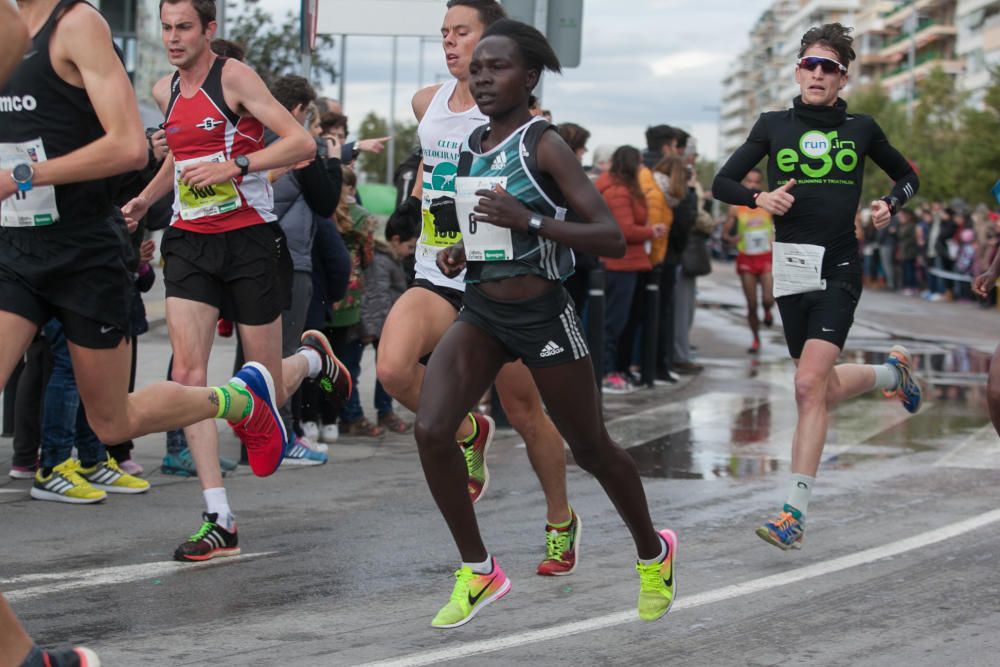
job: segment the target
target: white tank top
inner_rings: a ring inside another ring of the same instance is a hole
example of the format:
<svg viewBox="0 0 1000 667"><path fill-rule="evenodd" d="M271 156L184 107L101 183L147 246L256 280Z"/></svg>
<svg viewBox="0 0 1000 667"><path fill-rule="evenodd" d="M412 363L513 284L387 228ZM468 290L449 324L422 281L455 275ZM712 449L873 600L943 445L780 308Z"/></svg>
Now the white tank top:
<svg viewBox="0 0 1000 667"><path fill-rule="evenodd" d="M461 113L452 112L448 107L448 102L456 88L458 80L453 78L438 89L418 127L418 134L422 151L423 163L422 229L415 251L415 270L417 279L425 279L436 285L464 291L464 273L454 278L447 278L436 266L436 256L439 251L460 241L462 236L458 232L439 234L436 230L433 217L429 210L432 201L442 197L454 199L459 156L465 139L478 127L489 122L487 117L475 106Z"/></svg>

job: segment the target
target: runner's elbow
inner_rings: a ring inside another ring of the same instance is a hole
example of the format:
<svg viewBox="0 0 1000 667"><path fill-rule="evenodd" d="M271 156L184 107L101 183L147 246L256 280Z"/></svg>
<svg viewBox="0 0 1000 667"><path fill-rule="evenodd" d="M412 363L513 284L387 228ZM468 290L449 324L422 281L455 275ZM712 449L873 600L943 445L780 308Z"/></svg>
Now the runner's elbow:
<svg viewBox="0 0 1000 667"><path fill-rule="evenodd" d="M140 170L146 167L149 159L148 149L145 141L133 141L131 139L119 154L123 163L124 171L135 171Z"/></svg>

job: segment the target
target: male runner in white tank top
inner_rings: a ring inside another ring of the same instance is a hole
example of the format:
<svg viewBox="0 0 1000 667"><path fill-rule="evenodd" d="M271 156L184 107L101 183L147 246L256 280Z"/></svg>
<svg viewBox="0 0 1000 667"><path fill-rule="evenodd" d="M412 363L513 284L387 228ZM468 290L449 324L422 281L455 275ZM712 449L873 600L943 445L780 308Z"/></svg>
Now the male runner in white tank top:
<svg viewBox="0 0 1000 667"><path fill-rule="evenodd" d="M478 109L469 90L469 61L485 27L506 15L498 3L491 0L450 0L441 30L447 65L455 80L418 90L412 101L424 158L414 196L421 199L423 226L416 250L416 282L394 305L384 326L376 373L389 394L415 413L425 370L419 361L432 352L457 315L464 290L463 275L448 279L436 266L436 252L459 241L457 232L440 231L433 220L434 200L453 197L459 150L465 138L477 127L489 121ZM524 439L530 461L541 484L547 503L546 556L538 568L538 575L568 575L575 569L581 521L568 504L565 476L565 453L562 437L544 411L538 391L527 368L519 361L505 365L495 382L500 399L510 423ZM491 419L471 413L456 436L465 453L469 471L469 491L474 501L481 497L489 482L485 456L495 428Z"/></svg>

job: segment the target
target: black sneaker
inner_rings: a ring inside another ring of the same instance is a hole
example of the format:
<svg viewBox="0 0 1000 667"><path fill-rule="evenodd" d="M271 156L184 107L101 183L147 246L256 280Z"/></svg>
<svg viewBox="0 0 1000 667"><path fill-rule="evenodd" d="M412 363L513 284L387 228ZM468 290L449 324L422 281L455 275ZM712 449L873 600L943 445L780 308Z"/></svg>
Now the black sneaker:
<svg viewBox="0 0 1000 667"><path fill-rule="evenodd" d="M336 410L340 410L350 397L352 392L352 379L350 373L334 353L327 338L322 332L315 330L307 330L302 335L300 340L303 347L311 349L319 353L322 360L322 368L319 374L314 380L323 391L328 401Z"/></svg>
<svg viewBox="0 0 1000 667"><path fill-rule="evenodd" d="M175 550L174 559L180 561L204 561L219 557L235 556L240 554L236 529L231 532L227 531L216 523L218 517L217 513L203 513L203 523L199 530Z"/></svg>

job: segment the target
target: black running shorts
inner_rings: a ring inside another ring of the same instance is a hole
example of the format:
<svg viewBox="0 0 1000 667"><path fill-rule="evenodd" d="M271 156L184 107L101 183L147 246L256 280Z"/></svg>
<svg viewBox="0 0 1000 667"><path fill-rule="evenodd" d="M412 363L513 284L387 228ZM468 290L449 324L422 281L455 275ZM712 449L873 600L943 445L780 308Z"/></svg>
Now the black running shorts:
<svg viewBox="0 0 1000 667"><path fill-rule="evenodd" d="M437 285L426 279L422 278L416 278L411 285L409 289L424 289L432 292L445 300L455 308L456 312L461 310L464 295L464 291L453 288Z"/></svg>
<svg viewBox="0 0 1000 667"><path fill-rule="evenodd" d="M118 213L109 213L106 217L85 222L62 220L50 226L22 228L0 228L0 310L16 314L40 326L54 317L62 321L67 339L74 344L91 349L108 349L117 347L130 328L129 316L134 284L126 264L128 253L128 237L124 221Z"/></svg>
<svg viewBox="0 0 1000 667"><path fill-rule="evenodd" d="M286 249L284 235L276 224L263 223L223 233L203 234L171 227L164 233L161 249L165 261L164 278L166 296L201 302L218 308L223 318L247 325L263 325L273 322L291 303L292 265Z"/></svg>
<svg viewBox="0 0 1000 667"><path fill-rule="evenodd" d="M843 350L862 291L861 275L843 275L835 278L827 278L827 289L818 291L780 297L776 299L781 317L789 353L793 359L799 359L807 339L818 339L828 341Z"/></svg>
<svg viewBox="0 0 1000 667"><path fill-rule="evenodd" d="M457 319L480 328L498 340L506 349L512 360L521 359L526 366L538 368L563 364L584 358L590 353L581 326L567 291L561 284L548 292L532 299L513 301L498 301L487 296L474 284L467 284L463 307Z"/></svg>

